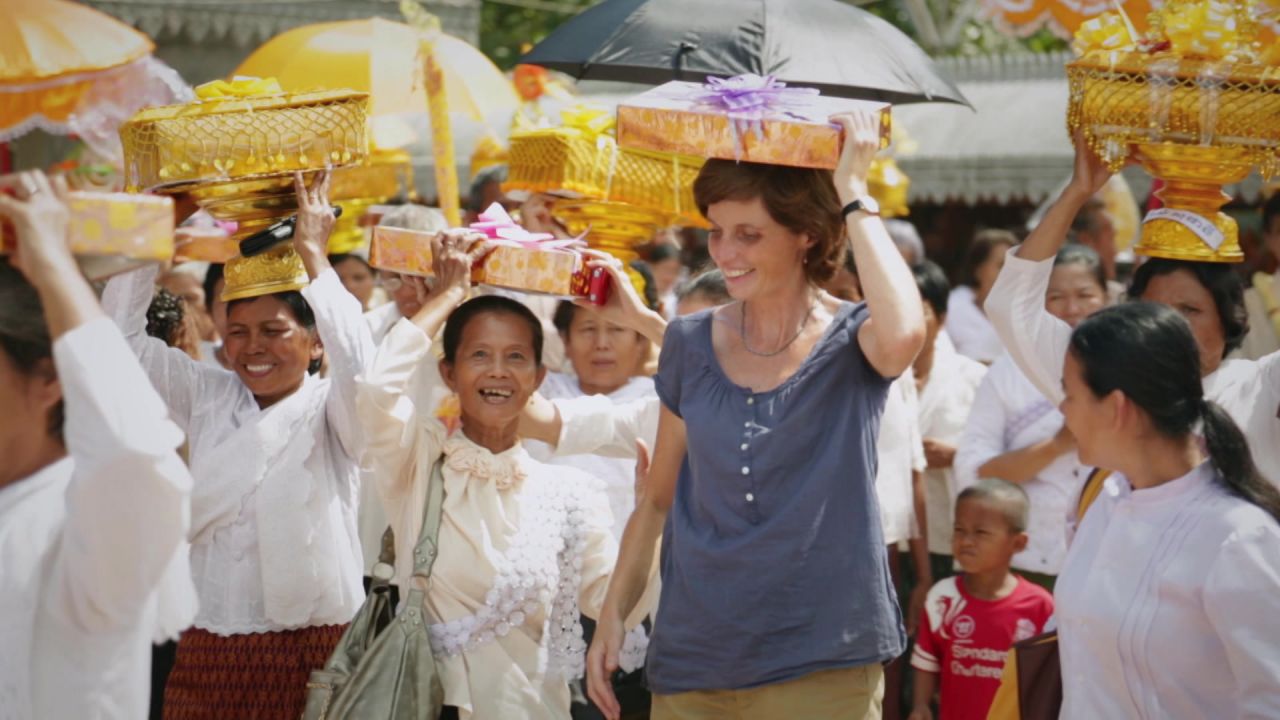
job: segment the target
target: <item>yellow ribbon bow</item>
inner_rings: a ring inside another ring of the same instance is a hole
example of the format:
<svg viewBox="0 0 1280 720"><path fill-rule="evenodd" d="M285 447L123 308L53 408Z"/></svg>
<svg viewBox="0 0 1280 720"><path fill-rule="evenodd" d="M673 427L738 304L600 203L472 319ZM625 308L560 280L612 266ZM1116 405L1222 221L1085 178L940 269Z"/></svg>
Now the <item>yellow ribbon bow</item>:
<svg viewBox="0 0 1280 720"><path fill-rule="evenodd" d="M561 111L562 127L578 131L588 140L597 140L602 137L613 137L616 125L616 119L612 112L602 107L584 104L579 104Z"/></svg>
<svg viewBox="0 0 1280 720"><path fill-rule="evenodd" d="M1165 8L1164 27L1165 35L1171 44L1174 52L1184 57L1212 60L1221 60L1235 53L1240 47L1242 39L1233 7L1226 3L1213 0L1203 0L1193 4Z"/></svg>
<svg viewBox="0 0 1280 720"><path fill-rule="evenodd" d="M264 78L238 77L231 81L221 80L216 80L197 86L194 90L197 97L204 100L231 98L241 98L279 94L283 91L278 81L274 78Z"/></svg>
<svg viewBox="0 0 1280 720"><path fill-rule="evenodd" d="M1072 47L1078 55L1082 56L1094 51L1123 52L1134 50L1136 46L1136 41L1122 17L1117 12L1106 12L1081 24L1074 36Z"/></svg>

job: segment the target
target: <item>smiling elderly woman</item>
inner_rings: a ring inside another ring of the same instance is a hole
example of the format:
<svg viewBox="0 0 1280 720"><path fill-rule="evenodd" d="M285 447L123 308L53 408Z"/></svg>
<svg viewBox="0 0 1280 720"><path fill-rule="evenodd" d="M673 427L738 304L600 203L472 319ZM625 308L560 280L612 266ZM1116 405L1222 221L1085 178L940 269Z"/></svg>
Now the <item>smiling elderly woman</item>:
<svg viewBox="0 0 1280 720"><path fill-rule="evenodd" d="M411 582L412 552L423 522L425 500L434 477L443 479L444 497L438 541L440 549L424 599L449 717L550 719L569 717L569 679L581 676L584 650L578 613L596 617L617 552L608 503L598 481L573 468L547 466L530 458L516 435L520 413L544 377L541 324L526 306L505 297L481 296L464 303L470 284L470 268L486 247L472 236L444 235L433 240L435 288L413 320L403 319L391 329L358 387L359 415L371 434L367 459L375 475L396 539L397 577L402 587ZM456 394L461 411L461 427L452 433L431 405L442 383ZM431 356L431 340L445 319L443 358L437 365ZM633 626L649 609L642 602Z"/></svg>

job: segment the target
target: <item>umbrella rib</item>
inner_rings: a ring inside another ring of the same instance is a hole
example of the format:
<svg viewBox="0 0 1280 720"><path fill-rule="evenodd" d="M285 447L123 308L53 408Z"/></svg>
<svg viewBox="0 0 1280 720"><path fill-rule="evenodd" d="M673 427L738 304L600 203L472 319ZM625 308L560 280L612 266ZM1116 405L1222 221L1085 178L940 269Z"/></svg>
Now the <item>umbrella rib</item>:
<svg viewBox="0 0 1280 720"><path fill-rule="evenodd" d="M760 75L775 75L778 69L778 63L772 55L769 9L769 0L757 0L759 7L759 13L761 25L761 37L762 51L760 55Z"/></svg>
<svg viewBox="0 0 1280 720"><path fill-rule="evenodd" d="M618 37L631 28L632 25L635 20L637 13L642 12L646 2L641 2L628 13L626 19L615 28L599 45L597 49L597 53L611 48ZM587 73L593 65L591 61L592 56L588 55L584 62L583 72L582 76L585 78Z"/></svg>

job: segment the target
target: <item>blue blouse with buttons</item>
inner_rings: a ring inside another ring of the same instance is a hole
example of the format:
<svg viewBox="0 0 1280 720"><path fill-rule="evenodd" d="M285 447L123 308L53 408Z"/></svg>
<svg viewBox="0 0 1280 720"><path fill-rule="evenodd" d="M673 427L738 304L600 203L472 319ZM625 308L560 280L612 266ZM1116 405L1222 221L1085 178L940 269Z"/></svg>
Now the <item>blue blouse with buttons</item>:
<svg viewBox="0 0 1280 720"><path fill-rule="evenodd" d="M661 546L662 590L647 660L650 689L662 695L697 690L748 688L792 680L816 671L883 662L902 654L906 638L889 574L875 488L876 439L890 381L869 365L857 341L858 330L867 317L865 304L843 303L822 339L792 376L770 392L754 393L731 382L720 367L712 347L712 310L677 319L668 327L655 382L662 404L685 421L688 444Z"/></svg>

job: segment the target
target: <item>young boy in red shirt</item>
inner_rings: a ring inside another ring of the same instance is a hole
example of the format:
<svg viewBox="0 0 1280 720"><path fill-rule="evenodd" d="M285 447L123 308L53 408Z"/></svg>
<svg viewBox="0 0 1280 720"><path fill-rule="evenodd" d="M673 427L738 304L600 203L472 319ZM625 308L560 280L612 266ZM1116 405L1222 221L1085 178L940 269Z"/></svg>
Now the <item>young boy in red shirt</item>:
<svg viewBox="0 0 1280 720"><path fill-rule="evenodd" d="M1010 572L1011 559L1027 545L1028 497L1020 486L1001 480L983 480L961 492L956 502L952 551L964 574L938 581L929 591L910 664L916 669L911 720L933 720L930 704L940 682L939 720L984 720L999 684L1006 656L1013 643L1040 634L1053 612L1053 598L1046 590Z"/></svg>

